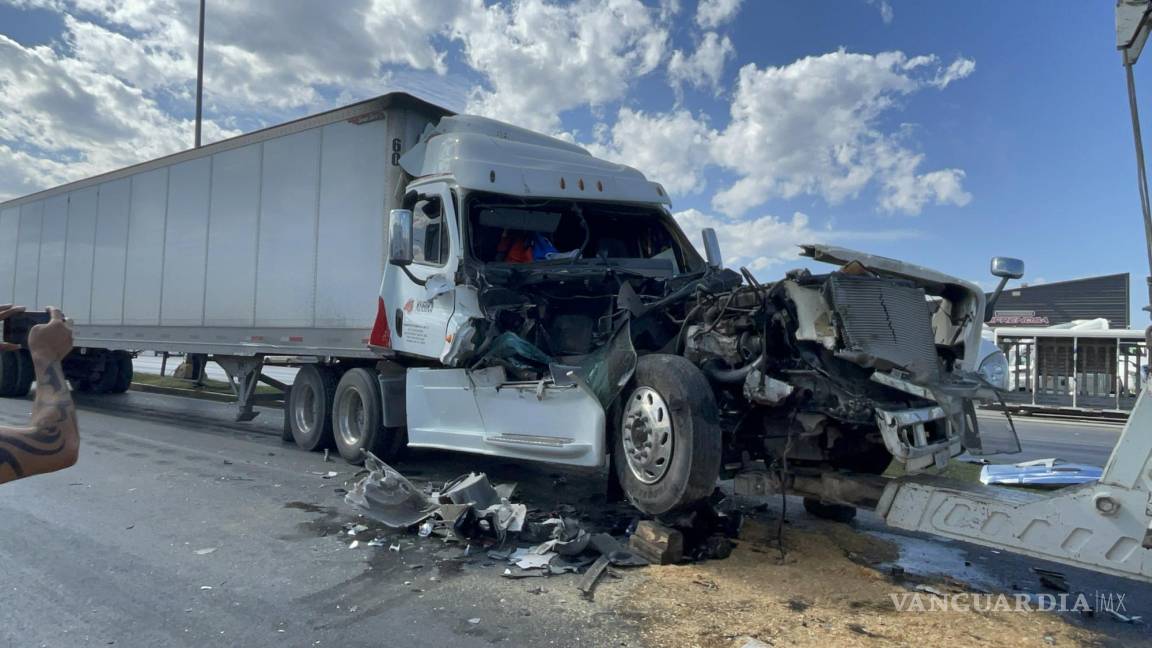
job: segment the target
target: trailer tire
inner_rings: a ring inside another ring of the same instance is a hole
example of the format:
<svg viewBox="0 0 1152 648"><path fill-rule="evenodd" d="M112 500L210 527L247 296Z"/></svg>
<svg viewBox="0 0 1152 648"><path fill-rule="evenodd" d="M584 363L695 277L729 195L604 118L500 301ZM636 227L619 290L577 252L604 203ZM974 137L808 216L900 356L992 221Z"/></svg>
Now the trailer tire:
<svg viewBox="0 0 1152 648"><path fill-rule="evenodd" d="M804 498L803 502L805 510L812 515L819 518L831 521L843 523L848 523L855 519L857 512L855 507L841 504L825 503L816 498Z"/></svg>
<svg viewBox="0 0 1152 648"><path fill-rule="evenodd" d="M17 363L16 382L12 396L18 398L22 398L28 395L35 380L35 367L30 352L24 349L12 352L16 355Z"/></svg>
<svg viewBox="0 0 1152 648"><path fill-rule="evenodd" d="M328 367L310 364L302 367L293 382L288 401L288 410L293 440L301 448L310 452L330 447L332 443L332 433L331 412L336 385L336 376L334 371Z"/></svg>
<svg viewBox="0 0 1152 648"><path fill-rule="evenodd" d="M116 378L110 393L123 394L130 388L134 375L134 370L132 357L128 352L122 351L114 351L109 362L115 369Z"/></svg>
<svg viewBox="0 0 1152 648"><path fill-rule="evenodd" d="M13 351L4 351L0 353L0 397L10 397L14 395L19 370L18 365L17 352Z"/></svg>
<svg viewBox="0 0 1152 648"><path fill-rule="evenodd" d="M98 394L114 393L119 381L119 365L113 352L108 352L103 352L102 366L102 370L96 380L90 382L90 392Z"/></svg>
<svg viewBox="0 0 1152 648"><path fill-rule="evenodd" d="M618 410L613 443L613 458L619 482L629 501L643 513L659 515L685 508L712 495L721 465L722 442L718 410L710 384L698 368L684 357L666 354L651 354L638 360L632 381L624 391L625 399Z"/></svg>
<svg viewBox="0 0 1152 648"><path fill-rule="evenodd" d="M338 451L347 462L358 465L364 463L364 450L369 451L385 462L393 461L398 453L397 441L401 436L400 429L383 427L380 389L375 371L365 368L355 368L349 370L341 377L334 396L332 411L333 438Z"/></svg>

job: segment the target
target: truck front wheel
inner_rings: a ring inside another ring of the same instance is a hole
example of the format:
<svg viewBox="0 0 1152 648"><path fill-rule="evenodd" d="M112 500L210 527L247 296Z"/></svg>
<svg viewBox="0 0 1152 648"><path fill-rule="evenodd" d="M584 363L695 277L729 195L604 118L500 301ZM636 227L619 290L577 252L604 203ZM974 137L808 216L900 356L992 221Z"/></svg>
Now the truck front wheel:
<svg viewBox="0 0 1152 648"><path fill-rule="evenodd" d="M332 425L335 444L342 457L350 463L361 464L364 460L364 450L369 451L385 462L393 460L402 446L402 429L383 427L380 389L375 371L364 368L354 368L344 374L336 389L332 414Z"/></svg>
<svg viewBox="0 0 1152 648"><path fill-rule="evenodd" d="M614 434L613 458L620 485L631 503L644 513L659 515L687 507L707 497L713 492L721 465L722 443L718 411L710 384L698 368L683 357L664 354L651 354L640 358L620 408L621 416Z"/></svg>
<svg viewBox="0 0 1152 648"><path fill-rule="evenodd" d="M299 370L290 390L288 403L289 419L293 439L298 446L304 450L313 451L325 448L331 444L332 434L331 412L336 384L336 378L332 368L312 364L304 366Z"/></svg>

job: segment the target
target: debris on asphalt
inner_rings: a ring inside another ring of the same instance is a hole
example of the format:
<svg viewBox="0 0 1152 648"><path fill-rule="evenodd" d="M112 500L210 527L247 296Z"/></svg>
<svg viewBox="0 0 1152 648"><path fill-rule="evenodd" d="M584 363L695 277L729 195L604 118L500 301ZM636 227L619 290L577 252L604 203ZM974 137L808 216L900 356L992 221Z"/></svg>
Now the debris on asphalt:
<svg viewBox="0 0 1152 648"><path fill-rule="evenodd" d="M1131 624L1142 623L1142 616L1131 616L1125 615L1115 610L1109 609L1107 611L1111 614L1114 619L1122 623L1129 623Z"/></svg>
<svg viewBox="0 0 1152 648"><path fill-rule="evenodd" d="M518 550L509 558L516 566L526 570L533 569L542 569L547 567L558 554L554 552L537 553L533 550Z"/></svg>
<svg viewBox="0 0 1152 648"><path fill-rule="evenodd" d="M984 485L1024 486L1035 488L1060 488L1065 486L1096 482L1101 478L1103 471L1102 467L1069 462L1055 457L1011 464L986 464L982 467L979 479Z"/></svg>
<svg viewBox="0 0 1152 648"><path fill-rule="evenodd" d="M470 504L480 509L484 509L500 503L502 497L489 482L485 473L469 473L446 483L440 494L440 503Z"/></svg>
<svg viewBox="0 0 1152 648"><path fill-rule="evenodd" d="M209 548L205 548L196 550L193 552L197 555L207 555L215 552L218 548L213 547Z"/></svg>
<svg viewBox="0 0 1152 648"><path fill-rule="evenodd" d="M356 549L359 545L360 544L358 540L353 540L348 546L349 549Z"/></svg>
<svg viewBox="0 0 1152 648"><path fill-rule="evenodd" d="M681 532L651 520L645 520L638 523L636 530L631 537L629 546L633 551L650 562L663 565L678 563L683 557L683 536Z"/></svg>
<svg viewBox="0 0 1152 648"><path fill-rule="evenodd" d="M369 472L345 496L345 501L365 514L390 527L397 528L404 528L420 522L430 516L438 507L418 490L402 475L370 453L366 451L365 466Z"/></svg>
<svg viewBox="0 0 1152 648"><path fill-rule="evenodd" d="M581 594L585 599L592 600L594 596L594 591L597 584L605 572L611 561L607 556L601 555L592 565L584 575L579 584L578 588Z"/></svg>

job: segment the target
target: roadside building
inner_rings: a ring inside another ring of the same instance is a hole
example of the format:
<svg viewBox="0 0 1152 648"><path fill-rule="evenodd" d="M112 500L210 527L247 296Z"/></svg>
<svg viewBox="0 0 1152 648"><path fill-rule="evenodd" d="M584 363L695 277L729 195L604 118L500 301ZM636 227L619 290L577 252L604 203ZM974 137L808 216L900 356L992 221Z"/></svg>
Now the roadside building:
<svg viewBox="0 0 1152 648"><path fill-rule="evenodd" d="M1047 409L1101 412L1125 412L1131 409L1147 377L1147 349L1143 330L1130 328L1129 275L1125 273L1016 288L1004 291L989 322L997 344L1008 357L1008 405L1023 409Z"/></svg>

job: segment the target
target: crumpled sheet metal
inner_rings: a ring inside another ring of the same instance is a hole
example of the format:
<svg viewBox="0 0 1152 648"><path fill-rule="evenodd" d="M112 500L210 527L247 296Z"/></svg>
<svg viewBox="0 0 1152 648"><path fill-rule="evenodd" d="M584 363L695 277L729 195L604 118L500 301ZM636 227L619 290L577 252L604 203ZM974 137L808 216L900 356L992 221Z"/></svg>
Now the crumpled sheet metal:
<svg viewBox="0 0 1152 648"><path fill-rule="evenodd" d="M370 453L366 453L365 467L369 470L369 474L364 477L345 495L345 501L352 506L358 508L366 515L390 527L397 528L404 528L424 520L437 510L438 506L417 489L401 474Z"/></svg>
<svg viewBox="0 0 1152 648"><path fill-rule="evenodd" d="M471 504L480 509L486 509L501 502L501 497L497 490L490 484L485 473L468 473L446 483L440 495L441 501L445 499L454 504Z"/></svg>

